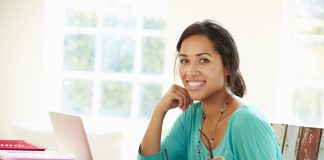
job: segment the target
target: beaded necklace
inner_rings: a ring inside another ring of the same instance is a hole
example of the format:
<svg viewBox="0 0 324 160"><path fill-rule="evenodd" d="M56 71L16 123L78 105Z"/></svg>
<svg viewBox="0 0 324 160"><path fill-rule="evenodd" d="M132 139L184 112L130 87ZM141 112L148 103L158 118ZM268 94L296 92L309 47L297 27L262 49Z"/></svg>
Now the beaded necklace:
<svg viewBox="0 0 324 160"><path fill-rule="evenodd" d="M215 138L213 137L215 136L216 138L216 133L219 123L224 117L224 113L227 109L229 105L229 102L225 102L221 107L220 115L217 121L215 129L213 134L214 136L211 137L212 138L208 138L208 136L201 130L203 129L198 129L201 134L205 139L206 137L206 139L208 143L208 149L210 158L213 158L213 155L212 150L215 146ZM200 155L201 151L201 145L202 143L199 139L197 147L199 155ZM202 114L202 120L201 125L203 125L203 123L206 118L206 116L204 112ZM230 101L233 100L232 98Z"/></svg>
<svg viewBox="0 0 324 160"><path fill-rule="evenodd" d="M216 131L217 131L219 123L224 117L224 112L227 110L228 106L229 103L227 102L221 106L220 116L219 117L217 121L216 126L212 135L215 135L210 138L208 138L206 135L205 139L207 137L208 143L210 144L211 148L214 148L215 144ZM204 112L203 111L202 122L202 126L204 122L206 118L206 116Z"/></svg>

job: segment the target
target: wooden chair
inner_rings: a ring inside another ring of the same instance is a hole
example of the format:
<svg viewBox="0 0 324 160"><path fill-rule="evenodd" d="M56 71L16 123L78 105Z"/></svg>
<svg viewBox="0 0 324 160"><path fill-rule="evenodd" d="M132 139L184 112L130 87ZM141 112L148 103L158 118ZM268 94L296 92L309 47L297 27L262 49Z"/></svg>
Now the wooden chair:
<svg viewBox="0 0 324 160"><path fill-rule="evenodd" d="M283 155L283 160L324 160L324 132L322 135L323 128L318 128L298 126L293 125L281 124L271 124L277 136L278 141Z"/></svg>

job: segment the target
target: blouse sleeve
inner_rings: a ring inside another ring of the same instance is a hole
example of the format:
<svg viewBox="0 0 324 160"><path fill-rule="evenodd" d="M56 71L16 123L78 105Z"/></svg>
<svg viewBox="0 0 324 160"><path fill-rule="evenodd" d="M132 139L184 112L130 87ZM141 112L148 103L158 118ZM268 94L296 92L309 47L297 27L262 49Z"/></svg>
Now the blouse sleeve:
<svg viewBox="0 0 324 160"><path fill-rule="evenodd" d="M188 132L185 131L184 121L186 112L183 112L177 119L174 123L169 132L162 140L160 152L156 154L148 156L142 156L139 151L138 158L138 160L167 160L166 156L168 156L168 160L180 160L187 159L187 152L186 148L187 144L187 136Z"/></svg>
<svg viewBox="0 0 324 160"><path fill-rule="evenodd" d="M233 151L234 157L237 157L239 159L243 159L250 160L254 159L271 160L282 160L281 154L277 140L275 135L270 124L266 120L260 113L254 110L246 110L241 112L232 123L231 139L232 143L231 144Z"/></svg>

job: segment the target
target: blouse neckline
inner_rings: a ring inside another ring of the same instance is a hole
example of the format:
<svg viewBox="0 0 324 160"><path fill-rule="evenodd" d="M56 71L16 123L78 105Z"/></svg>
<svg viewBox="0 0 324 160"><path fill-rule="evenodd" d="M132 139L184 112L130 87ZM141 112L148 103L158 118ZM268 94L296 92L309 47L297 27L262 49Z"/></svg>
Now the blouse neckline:
<svg viewBox="0 0 324 160"><path fill-rule="evenodd" d="M217 153L224 144L226 139L227 139L229 130L230 125L229 127L228 123L229 125L233 119L238 112L239 111L247 107L246 106L245 104L242 104L231 114L227 123L227 125L225 133L221 141L216 148L212 150L213 154ZM201 134L198 130L202 128L202 127L203 109L201 105L201 103L199 103L199 115L198 120L199 118L199 124L197 130L198 136L198 141L196 142L200 141L203 149L203 153L209 155L209 151L207 147L203 142L201 138Z"/></svg>

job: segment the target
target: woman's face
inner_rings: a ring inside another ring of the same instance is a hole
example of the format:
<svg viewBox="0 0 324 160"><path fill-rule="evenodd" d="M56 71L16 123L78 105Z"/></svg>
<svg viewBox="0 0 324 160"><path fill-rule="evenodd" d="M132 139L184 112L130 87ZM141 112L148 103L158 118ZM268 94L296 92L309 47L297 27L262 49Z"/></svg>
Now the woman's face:
<svg viewBox="0 0 324 160"><path fill-rule="evenodd" d="M192 100L197 100L202 101L211 98L221 91L226 90L226 80L225 78L228 73L227 69L224 68L220 54L215 50L213 45L211 41L204 35L193 35L183 40L178 57L180 62L179 71L181 79Z"/></svg>

